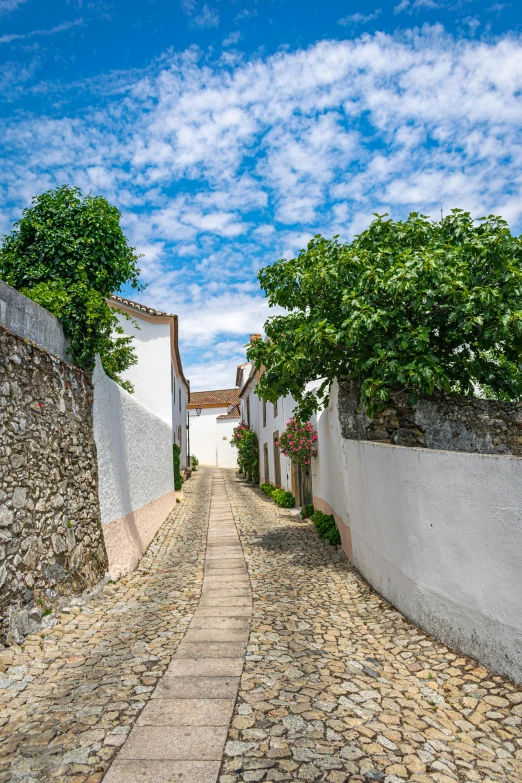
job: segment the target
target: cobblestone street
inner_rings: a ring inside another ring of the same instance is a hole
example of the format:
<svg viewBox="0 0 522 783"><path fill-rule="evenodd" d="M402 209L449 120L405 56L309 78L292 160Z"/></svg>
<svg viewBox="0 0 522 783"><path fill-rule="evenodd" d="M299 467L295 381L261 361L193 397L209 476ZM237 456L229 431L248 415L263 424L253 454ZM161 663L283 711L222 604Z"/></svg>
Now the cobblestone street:
<svg viewBox="0 0 522 783"><path fill-rule="evenodd" d="M483 781L522 782L522 689L482 668L423 633L377 596L350 565L341 550L320 544L312 525L303 523L227 473L226 478L252 584L253 604L252 630L241 687L229 737L220 783L243 781L367 781L437 783Z"/></svg>
<svg viewBox="0 0 522 783"><path fill-rule="evenodd" d="M38 635L27 636L24 646L9 648L1 654L0 694L1 734L0 781L66 781L70 783L98 783L145 705L183 636L198 602L203 578L206 535L210 497L210 473L201 471L186 485L185 500L177 506L150 546L136 570L116 583L107 585L101 594L83 607L61 614L56 625Z"/></svg>
<svg viewBox="0 0 522 783"><path fill-rule="evenodd" d="M227 737L226 729L236 691L213 696L228 712L226 722L215 715L205 725L214 727L219 756L187 754L187 758L214 758L214 766L202 767L201 778L183 773L183 754L179 751L154 772L142 765L139 779L151 783L206 783L219 776L219 783L287 781L453 783L522 782L522 689L451 650L420 631L374 593L350 565L342 551L320 543L313 526L279 507L228 470L212 471L202 467L185 486L185 500L175 508L134 573L111 585L85 606L60 615L55 626L2 653L0 783L56 780L71 783L99 783L121 748L121 754L106 779L119 780L118 764L134 783L133 759L153 757L133 755L132 727L144 725L143 716L152 713L179 673L192 675L183 659L212 643L223 660L232 655L232 638L244 645L250 618L243 609L250 600L250 588L232 585L235 578L244 585L244 560L248 569L253 601L251 628L240 682L240 661L228 672L217 663L202 675L229 675L240 685ZM221 493L214 499L215 519L231 519L224 533L208 531L211 491ZM237 550L233 559L222 561L223 576L216 576L224 539ZM194 717L177 710L177 726L195 726ZM225 618L224 631L216 633L215 617ZM195 698L180 692L181 678L177 680L177 700ZM235 542L234 520L243 550ZM220 580L227 597L219 599ZM153 689L165 673L155 696Z"/></svg>

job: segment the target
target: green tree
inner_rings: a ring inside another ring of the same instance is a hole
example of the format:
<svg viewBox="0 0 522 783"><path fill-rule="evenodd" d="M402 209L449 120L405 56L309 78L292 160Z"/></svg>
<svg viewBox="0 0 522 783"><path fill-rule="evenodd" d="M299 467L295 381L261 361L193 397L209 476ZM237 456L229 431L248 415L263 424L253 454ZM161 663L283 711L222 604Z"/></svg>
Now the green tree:
<svg viewBox="0 0 522 783"><path fill-rule="evenodd" d="M352 377L361 384L362 399L372 412L385 403L393 386L409 390L413 404L420 394L427 395L440 391L471 395L478 393L502 399L519 400L522 396L522 242L500 217L491 216L474 221L468 213L456 209L438 223L413 212L406 221L394 221L378 215L368 229L348 243L316 236L295 259L280 261L259 271L259 280L272 306L284 307L289 313L270 318L265 325L266 339L250 345L248 357L265 370L256 392L270 402L289 392L298 402L297 415L304 421L327 400L329 384L336 377ZM307 382L324 379L317 394L305 391Z"/></svg>
<svg viewBox="0 0 522 783"><path fill-rule="evenodd" d="M100 196L82 195L80 189L66 185L35 197L9 235L4 236L0 252L0 276L9 284L57 316L61 321L70 344L69 350L73 363L87 371L92 371L96 352L100 354L106 374L132 392L132 386L127 382L122 382L119 374L137 361L131 338L124 336L115 311L107 305L106 298L126 284L139 289L137 256L125 237L120 226L120 212Z"/></svg>

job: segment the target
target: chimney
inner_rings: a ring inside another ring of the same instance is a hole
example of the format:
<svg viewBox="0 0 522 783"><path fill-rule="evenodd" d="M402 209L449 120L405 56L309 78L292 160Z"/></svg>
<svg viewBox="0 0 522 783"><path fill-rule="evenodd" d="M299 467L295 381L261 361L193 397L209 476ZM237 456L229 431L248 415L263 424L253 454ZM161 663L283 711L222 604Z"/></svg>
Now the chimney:
<svg viewBox="0 0 522 783"><path fill-rule="evenodd" d="M260 339L262 335L258 334L250 334L250 343L255 342L255 341Z"/></svg>

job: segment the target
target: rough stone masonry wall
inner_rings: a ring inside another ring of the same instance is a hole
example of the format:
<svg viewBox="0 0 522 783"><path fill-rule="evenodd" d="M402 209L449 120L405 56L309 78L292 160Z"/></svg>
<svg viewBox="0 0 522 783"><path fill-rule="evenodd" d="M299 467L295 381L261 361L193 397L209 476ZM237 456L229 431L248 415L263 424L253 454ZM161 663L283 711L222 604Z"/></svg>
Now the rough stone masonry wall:
<svg viewBox="0 0 522 783"><path fill-rule="evenodd" d="M0 643L20 643L26 633L35 629L61 597L84 591L98 582L104 575L107 563L100 518L97 490L97 465L92 423L93 388L90 379L81 371L36 345L0 327Z"/></svg>
<svg viewBox="0 0 522 783"><path fill-rule="evenodd" d="M352 440L369 440L405 446L478 453L522 456L522 403L511 403L451 395L437 395L430 398L421 398L415 406L410 405L408 393L402 390L393 390L386 408L371 419L360 407L360 396L358 387L350 380L339 381L339 414L343 437Z"/></svg>

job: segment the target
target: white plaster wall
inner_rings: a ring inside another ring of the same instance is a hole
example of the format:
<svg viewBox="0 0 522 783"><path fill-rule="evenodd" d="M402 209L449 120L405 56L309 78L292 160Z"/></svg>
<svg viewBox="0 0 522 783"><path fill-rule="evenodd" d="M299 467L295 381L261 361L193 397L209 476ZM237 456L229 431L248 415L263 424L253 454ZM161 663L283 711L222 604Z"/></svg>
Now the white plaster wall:
<svg viewBox="0 0 522 783"><path fill-rule="evenodd" d="M187 432L186 428L187 420L187 390L185 385L175 371L174 365L171 360L172 409L173 441L181 447L180 460L180 466L183 470L187 465Z"/></svg>
<svg viewBox="0 0 522 783"><path fill-rule="evenodd" d="M106 376L98 357L93 377L94 389L94 433L98 455L99 493L102 525L121 518L172 491L174 487L172 451L172 428L135 398Z"/></svg>
<svg viewBox="0 0 522 783"><path fill-rule="evenodd" d="M512 457L419 449L343 439L337 415L337 384L332 385L329 408L320 414L318 422L318 455L313 472L314 495L323 499L350 528L355 566L374 588L416 624L442 641L517 681L522 682L522 569L519 562L522 549L522 460Z"/></svg>
<svg viewBox="0 0 522 783"><path fill-rule="evenodd" d="M135 317L133 321L128 320L122 315L117 313L119 322L126 335L134 337L134 343L139 362L122 373L123 378L130 381L134 387L134 397L161 418L172 428L171 356L170 337L170 323L151 323ZM135 326L134 321L138 324L139 330Z"/></svg>
<svg viewBox="0 0 522 783"><path fill-rule="evenodd" d="M506 675L522 682L522 569L519 564L522 546L522 460L509 457L416 449L345 440L343 446L349 489L349 510L355 566L374 587L411 619L437 637Z"/></svg>
<svg viewBox="0 0 522 783"><path fill-rule="evenodd" d="M237 449L231 445L230 441L232 437L234 428L239 424L240 419L216 419L216 428L217 464L219 467L232 468L237 468Z"/></svg>
<svg viewBox="0 0 522 783"><path fill-rule="evenodd" d="M190 449L191 455L195 455L202 465L217 466L217 431L216 416L228 413L228 406L223 406L214 408L203 408L199 417L196 414L196 410L190 410Z"/></svg>
<svg viewBox="0 0 522 783"><path fill-rule="evenodd" d="M313 495L326 501L337 517L349 526L348 490L342 432L337 412L338 394L338 385L336 381L331 385L328 407L320 412L312 421L318 435L317 448L317 457L312 460L312 479Z"/></svg>

